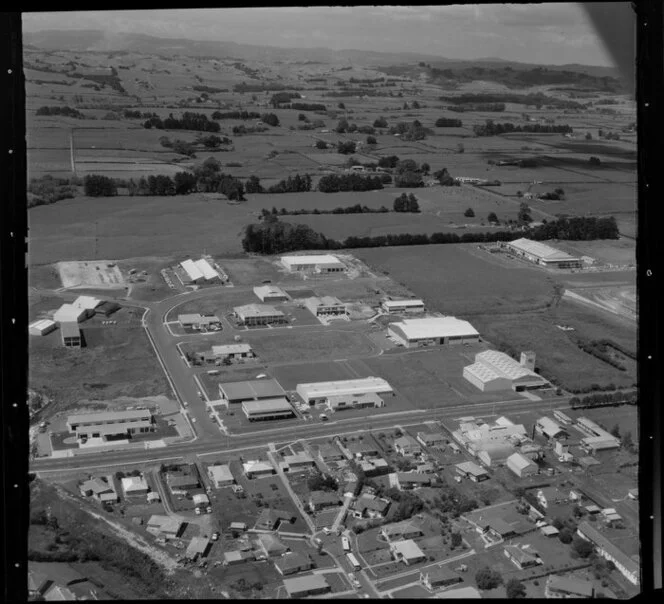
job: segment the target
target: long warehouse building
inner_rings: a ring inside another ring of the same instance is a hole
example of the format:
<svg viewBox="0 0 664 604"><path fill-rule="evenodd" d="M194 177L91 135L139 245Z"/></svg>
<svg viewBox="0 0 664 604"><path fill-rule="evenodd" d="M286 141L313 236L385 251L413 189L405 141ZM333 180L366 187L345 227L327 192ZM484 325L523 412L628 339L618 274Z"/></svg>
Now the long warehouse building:
<svg viewBox="0 0 664 604"><path fill-rule="evenodd" d="M517 391L529 390L550 387L550 382L541 376L504 353L492 350L486 350L475 355L475 363L464 367L463 377L483 392L491 392L511 389Z"/></svg>
<svg viewBox="0 0 664 604"><path fill-rule="evenodd" d="M521 238L514 241L508 242L504 242L500 245L505 249L514 254L536 264L551 268L581 268L583 264L582 258L574 257L567 253L540 242L535 241L525 238Z"/></svg>
<svg viewBox="0 0 664 604"><path fill-rule="evenodd" d="M279 383L274 379L261 379L255 380L223 383L219 384L219 392L222 403L226 405L241 403L248 401L256 401L279 398L284 398L286 393Z"/></svg>
<svg viewBox="0 0 664 604"><path fill-rule="evenodd" d="M281 264L291 272L314 272L321 273L342 272L345 270L345 266L336 256L327 254L321 255L281 256Z"/></svg>
<svg viewBox="0 0 664 604"><path fill-rule="evenodd" d="M351 399L355 398L359 400L363 395L372 394L381 396L394 395L394 391L386 380L377 377L312 383L297 384L296 391L308 405L327 404L332 400L334 407L345 406L339 404L341 398L346 397L349 401L348 406L353 406Z"/></svg>
<svg viewBox="0 0 664 604"><path fill-rule="evenodd" d="M405 319L401 322L389 323L387 330L389 336L407 348L425 346L462 344L479 342L479 333L469 322L452 317L429 317L418 319Z"/></svg>
<svg viewBox="0 0 664 604"><path fill-rule="evenodd" d="M196 261L188 259L180 263L180 265L186 274L187 279L189 283L198 284L213 281L220 278L219 274L209 263L206 259L202 258Z"/></svg>

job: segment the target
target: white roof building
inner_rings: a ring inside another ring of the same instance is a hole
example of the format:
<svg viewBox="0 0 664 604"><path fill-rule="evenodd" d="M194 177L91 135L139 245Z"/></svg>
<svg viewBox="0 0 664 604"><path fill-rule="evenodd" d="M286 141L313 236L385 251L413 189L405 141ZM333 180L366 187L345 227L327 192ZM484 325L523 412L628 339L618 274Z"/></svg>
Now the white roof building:
<svg viewBox="0 0 664 604"><path fill-rule="evenodd" d="M567 253L540 242L531 240L526 238L521 238L511 242L506 242L504 245L513 251L526 257L533 262L547 266L559 266L564 267L568 265L573 266L581 266L582 260Z"/></svg>
<svg viewBox="0 0 664 604"><path fill-rule="evenodd" d="M333 381L312 383L298 384L296 388L297 393L307 402L314 400L324 402L328 397L341 396L349 396L372 393L377 394L393 394L393 389L386 380L376 377L370 377L358 379Z"/></svg>
<svg viewBox="0 0 664 604"><path fill-rule="evenodd" d="M511 389L512 385L512 381L501 373L490 367L480 362L476 362L463 368L463 377L483 392L491 392Z"/></svg>
<svg viewBox="0 0 664 604"><path fill-rule="evenodd" d="M424 310L424 302L420 299L405 299L403 300L386 300L381 303L381 305L387 312L393 312L403 310Z"/></svg>
<svg viewBox="0 0 664 604"><path fill-rule="evenodd" d="M212 345L212 354L215 356L219 356L241 354L247 354L253 351L251 347L248 343L234 343L236 344L216 345Z"/></svg>
<svg viewBox="0 0 664 604"><path fill-rule="evenodd" d="M206 280L201 270L193 260L188 259L180 263L181 266L187 274L188 278L194 283Z"/></svg>
<svg viewBox="0 0 664 604"><path fill-rule="evenodd" d="M253 290L257 297L262 301L282 300L286 300L290 299L289 295L281 288L277 286L271 285L255 286Z"/></svg>
<svg viewBox="0 0 664 604"><path fill-rule="evenodd" d="M209 281L216 279L220 277L219 273L212 267L206 259L202 258L201 259L194 261L194 265L202 275L204 279Z"/></svg>
<svg viewBox="0 0 664 604"><path fill-rule="evenodd" d="M28 331L30 335L35 335L42 336L47 334L51 332L57 328L56 324L54 321L46 319L41 319L29 324Z"/></svg>
<svg viewBox="0 0 664 604"><path fill-rule="evenodd" d="M234 477L230 469L229 465L225 464L223 465L212 465L207 468L208 475L217 487L229 484L233 484L235 481Z"/></svg>
<svg viewBox="0 0 664 604"><path fill-rule="evenodd" d="M419 319L405 319L401 322L389 323L388 328L388 334L407 347L415 345L428 344L447 344L479 341L479 333L469 322L452 317L428 317Z"/></svg>
<svg viewBox="0 0 664 604"><path fill-rule="evenodd" d="M302 270L312 270L327 271L331 270L338 271L344 270L345 266L336 256L328 254L321 255L281 256L281 262L289 271Z"/></svg>
<svg viewBox="0 0 664 604"><path fill-rule="evenodd" d="M149 489L147 482L143 476L132 476L130 477L125 477L121 479L122 488L123 492L127 495L136 494L145 494Z"/></svg>
<svg viewBox="0 0 664 604"><path fill-rule="evenodd" d="M234 311L239 318L243 321L254 319L264 319L285 317L284 313L269 305L252 303L246 305L235 307Z"/></svg>
<svg viewBox="0 0 664 604"><path fill-rule="evenodd" d="M57 323L75 323L83 321L88 316L89 312L86 310L75 306L72 304L65 303L54 313L53 320Z"/></svg>
<svg viewBox="0 0 664 604"><path fill-rule="evenodd" d="M525 367L507 354L493 350L486 350L475 355L475 363L464 368L464 378L472 383L481 390L488 391L503 389L507 386L517 391L526 389L546 387L551 384L547 380L535 372Z"/></svg>
<svg viewBox="0 0 664 604"><path fill-rule="evenodd" d="M506 466L519 477L523 477L535 474L537 473L538 469L537 465L530 459L517 452L508 457L506 462Z"/></svg>
<svg viewBox="0 0 664 604"><path fill-rule="evenodd" d="M538 419L536 423L536 430L545 436L550 439L555 438L558 436L565 434L565 432L558 423L545 416Z"/></svg>
<svg viewBox="0 0 664 604"><path fill-rule="evenodd" d="M80 296L72 303L75 307L86 310L93 310L102 303L102 301L93 297L89 296Z"/></svg>

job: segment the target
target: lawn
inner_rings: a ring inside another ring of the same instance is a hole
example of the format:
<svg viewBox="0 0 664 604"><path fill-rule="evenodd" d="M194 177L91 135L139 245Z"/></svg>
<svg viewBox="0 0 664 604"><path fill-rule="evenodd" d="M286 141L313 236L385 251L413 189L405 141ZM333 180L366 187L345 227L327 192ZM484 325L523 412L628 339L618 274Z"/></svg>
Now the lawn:
<svg viewBox="0 0 664 604"><path fill-rule="evenodd" d="M88 346L81 349L69 349L61 345L59 329L41 338L31 338L29 350L29 384L33 388L50 392L56 402L47 409L50 414L76 406L79 400L108 400L120 397L141 397L159 395L172 396L167 381L142 328L115 326L111 328L87 327L83 324L82 330Z"/></svg>
<svg viewBox="0 0 664 604"><path fill-rule="evenodd" d="M353 379L358 377L348 367L344 362L324 361L311 363L287 365L280 365L271 369L271 374L277 379L284 389L289 391L294 390L299 383L305 383L338 380Z"/></svg>
<svg viewBox="0 0 664 604"><path fill-rule="evenodd" d="M482 312L513 312L545 306L553 293L550 277L544 272L524 264L507 265L478 249L476 244L443 245L433 245L364 249L354 250L355 255L375 270L386 274L424 300L426 307L448 314L458 314L462 317Z"/></svg>

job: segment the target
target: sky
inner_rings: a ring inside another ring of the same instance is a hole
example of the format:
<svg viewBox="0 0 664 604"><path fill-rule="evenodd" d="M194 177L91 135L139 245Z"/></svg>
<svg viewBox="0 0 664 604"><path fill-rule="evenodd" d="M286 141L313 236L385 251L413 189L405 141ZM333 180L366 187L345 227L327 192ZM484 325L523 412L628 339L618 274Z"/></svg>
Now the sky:
<svg viewBox="0 0 664 604"><path fill-rule="evenodd" d="M542 4L515 4L427 6L279 7L265 8L110 11L27 13L23 15L23 29L28 32L50 29L98 29L110 32L135 32L161 37L229 41L249 44L295 48L325 47L337 50L347 49L423 53L453 59L499 58L522 62L548 64L580 63L587 65L613 66L614 62L606 51L589 18L579 3L546 3Z"/></svg>

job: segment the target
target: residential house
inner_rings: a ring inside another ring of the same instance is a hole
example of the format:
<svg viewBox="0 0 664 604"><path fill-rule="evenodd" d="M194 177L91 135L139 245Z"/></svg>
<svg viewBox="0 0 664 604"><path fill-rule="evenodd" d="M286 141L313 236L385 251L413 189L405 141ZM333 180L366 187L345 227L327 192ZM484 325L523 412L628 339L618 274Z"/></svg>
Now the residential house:
<svg viewBox="0 0 664 604"><path fill-rule="evenodd" d="M176 538L180 537L186 525L178 519L163 515L152 515L148 521L146 530L152 534L158 536L162 536L168 538Z"/></svg>
<svg viewBox="0 0 664 604"><path fill-rule="evenodd" d="M312 491L308 501L308 508L313 512L319 511L328 508L338 507L341 503L340 499L336 493L327 491Z"/></svg>
<svg viewBox="0 0 664 604"><path fill-rule="evenodd" d="M504 554L515 566L521 570L542 564L542 561L537 553L529 551L523 547L520 547L516 545L508 545L504 547Z"/></svg>
<svg viewBox="0 0 664 604"><path fill-rule="evenodd" d="M395 560L402 561L407 565L417 564L419 562L426 560L426 555L412 539L390 542L390 550Z"/></svg>
<svg viewBox="0 0 664 604"><path fill-rule="evenodd" d="M142 476L132 476L130 477L124 477L121 479L122 489L126 497L137 496L147 496L149 489L146 479Z"/></svg>
<svg viewBox="0 0 664 604"><path fill-rule="evenodd" d="M214 465L208 466L207 471L208 476L216 488L220 488L234 484L235 480L228 464L224 464L222 465Z"/></svg>
<svg viewBox="0 0 664 604"><path fill-rule="evenodd" d="M243 463L243 470L246 477L250 479L257 477L268 475L272 475L277 472L271 463L256 460Z"/></svg>
<svg viewBox="0 0 664 604"><path fill-rule="evenodd" d="M447 440L444 434L438 433L418 432L417 437L417 441L423 446L439 449L444 449Z"/></svg>
<svg viewBox="0 0 664 604"><path fill-rule="evenodd" d="M549 575L546 582L545 589L545 597L550 599L555 598L577 598L586 599L594 597L594 588L592 582L572 577L566 577L553 575Z"/></svg>
<svg viewBox="0 0 664 604"><path fill-rule="evenodd" d="M331 587L324 575L318 574L312 574L299 577L284 579L283 584L289 598L299 598L327 593L331 591Z"/></svg>
<svg viewBox="0 0 664 604"><path fill-rule="evenodd" d="M416 472L397 472L396 475L400 490L417 488L424 486L429 486L431 483L431 477L425 474Z"/></svg>
<svg viewBox="0 0 664 604"><path fill-rule="evenodd" d="M283 576L289 575L309 570L313 568L314 564L311 558L307 553L291 553L283 556L274 562L276 570Z"/></svg>
<svg viewBox="0 0 664 604"><path fill-rule="evenodd" d="M290 512L269 508L265 508L260 514L256 522L255 528L265 530L276 530L283 523L292 523L296 521L296 516Z"/></svg>
<svg viewBox="0 0 664 604"><path fill-rule="evenodd" d="M204 558L207 554L211 543L209 539L202 537L193 537L185 552L185 558L194 561L196 561L199 557Z"/></svg>
<svg viewBox="0 0 664 604"><path fill-rule="evenodd" d="M398 540L407 540L423 536L423 532L420 527L410 520L406 520L401 522L389 524L382 527L381 532L384 538L389 541Z"/></svg>
<svg viewBox="0 0 664 604"><path fill-rule="evenodd" d="M424 587L431 591L440 588L464 582L461 576L449 568L449 566L442 565L434 568L428 568L420 572L420 581Z"/></svg>
<svg viewBox="0 0 664 604"><path fill-rule="evenodd" d="M403 456L417 455L421 454L422 450L420 443L416 439L409 435L405 435L394 440L394 447L397 452L398 453Z"/></svg>
<svg viewBox="0 0 664 604"><path fill-rule="evenodd" d="M115 503L118 501L118 497L111 483L102 477L92 479L88 480L81 484L79 488L82 495L85 496L91 496L98 501L102 503Z"/></svg>
<svg viewBox="0 0 664 604"><path fill-rule="evenodd" d="M384 518L390 506L391 502L390 500L376 497L368 494L363 494L354 501L351 505L351 512L354 517L359 518L363 518L380 519Z"/></svg>
<svg viewBox="0 0 664 604"><path fill-rule="evenodd" d="M235 550L231 551L227 551L223 553L224 563L227 565L235 565L255 560L255 554L250 551L246 551Z"/></svg>
<svg viewBox="0 0 664 604"><path fill-rule="evenodd" d="M455 465L456 473L475 482L479 482L488 479L490 476L487 470L486 470L474 462L464 462Z"/></svg>
<svg viewBox="0 0 664 604"><path fill-rule="evenodd" d="M257 547L266 557L271 558L282 555L289 551L289 549L276 535L268 533L263 533L258 535L256 542Z"/></svg>

